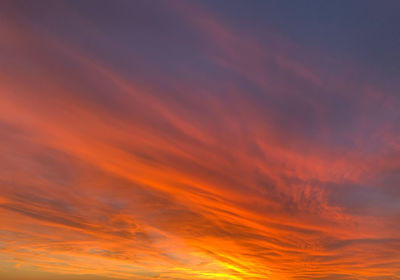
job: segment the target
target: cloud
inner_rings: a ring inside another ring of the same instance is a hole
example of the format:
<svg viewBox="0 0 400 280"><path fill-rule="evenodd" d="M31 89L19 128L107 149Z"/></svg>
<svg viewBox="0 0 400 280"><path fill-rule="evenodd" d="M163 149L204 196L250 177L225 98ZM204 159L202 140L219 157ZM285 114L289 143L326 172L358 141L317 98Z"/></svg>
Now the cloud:
<svg viewBox="0 0 400 280"><path fill-rule="evenodd" d="M141 17L133 19L124 10L133 11L132 4L123 2L109 9L122 16L110 16L107 22L92 9L76 4L54 4L54 13L41 9L40 7L21 9L10 4L7 8L11 15L4 18L5 25L0 29L4 52L4 67L0 71L0 220L0 256L6 260L9 280L19 273L41 273L50 279L54 273L73 279L79 275L95 279L237 279L373 279L378 276L397 277L399 228L395 224L400 214L395 202L398 164L397 98L379 84L366 84L347 77L347 67L353 67L360 72L369 72L347 62L327 60L323 51L315 52L287 39L276 30L266 31L270 44L258 39L257 34L235 29L202 6L180 2L172 2L159 7L152 4L138 4L146 13L159 15L158 24ZM179 31L168 41L161 33L162 28ZM106 13L109 4L102 3L99 11ZM71 35L69 24L79 27ZM322 61L326 65L314 65L311 61ZM120 28L131 22L133 28ZM70 21L56 20L57 16Z"/></svg>

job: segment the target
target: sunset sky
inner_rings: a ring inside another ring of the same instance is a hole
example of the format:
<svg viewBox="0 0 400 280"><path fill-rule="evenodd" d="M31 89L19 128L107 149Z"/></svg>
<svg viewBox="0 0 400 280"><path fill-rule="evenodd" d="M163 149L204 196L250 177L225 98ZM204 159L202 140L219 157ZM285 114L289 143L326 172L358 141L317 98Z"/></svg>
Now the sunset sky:
<svg viewBox="0 0 400 280"><path fill-rule="evenodd" d="M293 280L307 279L344 280L400 280L400 1L347 1L225 0L195 1L100 0L42 1L0 0L0 280L7 280Z"/></svg>

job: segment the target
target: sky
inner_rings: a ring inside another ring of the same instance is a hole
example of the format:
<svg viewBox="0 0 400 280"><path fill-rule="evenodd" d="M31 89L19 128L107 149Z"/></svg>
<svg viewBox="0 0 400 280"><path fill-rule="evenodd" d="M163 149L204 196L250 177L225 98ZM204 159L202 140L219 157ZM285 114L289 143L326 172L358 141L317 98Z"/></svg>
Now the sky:
<svg viewBox="0 0 400 280"><path fill-rule="evenodd" d="M327 1L223 0L109 1L97 0L43 1L1 0L0 5L0 280L126 280L130 279L145 280L250 280L271 279L400 280L400 32L399 1Z"/></svg>

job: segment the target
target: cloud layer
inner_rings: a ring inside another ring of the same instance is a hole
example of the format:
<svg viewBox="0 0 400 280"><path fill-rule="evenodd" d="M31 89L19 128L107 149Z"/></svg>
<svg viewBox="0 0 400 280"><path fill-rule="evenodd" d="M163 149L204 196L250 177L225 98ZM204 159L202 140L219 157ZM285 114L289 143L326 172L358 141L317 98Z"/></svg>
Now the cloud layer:
<svg viewBox="0 0 400 280"><path fill-rule="evenodd" d="M0 156L0 276L5 279L76 279L77 275L85 279L400 279L400 178L399 87L359 62L340 59L338 53L320 46L299 42L264 22L257 31L208 3L176 1L161 3L144 2L60 1L3 1L0 11Z"/></svg>

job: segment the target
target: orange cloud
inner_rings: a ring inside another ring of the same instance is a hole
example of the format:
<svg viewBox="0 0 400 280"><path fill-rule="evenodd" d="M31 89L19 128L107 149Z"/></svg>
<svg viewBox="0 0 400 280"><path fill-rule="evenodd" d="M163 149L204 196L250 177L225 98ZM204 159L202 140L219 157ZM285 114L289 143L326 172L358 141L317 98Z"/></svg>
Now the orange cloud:
<svg viewBox="0 0 400 280"><path fill-rule="evenodd" d="M199 69L187 69L188 80L183 80L172 73L160 73L155 65L149 65L144 74L127 73L72 41L38 27L30 26L27 18L7 19L7 25L0 30L7 56L0 74L0 151L1 155L0 188L0 256L2 263L0 274L5 279L26 273L42 275L42 279L63 275L71 280L78 276L96 279L271 279L372 279L379 276L397 280L399 273L400 229L396 223L400 213L393 197L397 197L395 172L399 164L396 125L380 126L386 119L372 123L375 133L368 139L370 115L363 110L387 111L389 94L355 82L348 84L342 75L333 79L316 67L304 65L278 47L268 48L248 34L235 31L200 7L193 8L184 3L169 8L203 41L200 57L229 77L197 85ZM128 46L110 41L109 47L129 55ZM89 23L83 32L97 38L103 34ZM278 46L292 43L271 32L271 40ZM348 114L353 124L343 123L342 114ZM306 56L313 56L305 50L300 50ZM334 100L339 108L331 108ZM107 36L98 39L107 42ZM146 61L138 59L141 66Z"/></svg>

